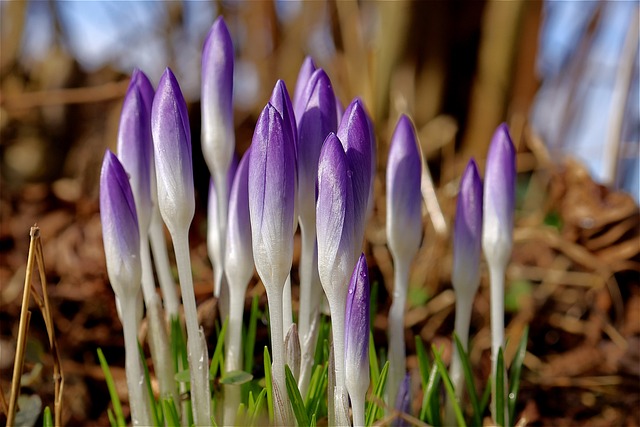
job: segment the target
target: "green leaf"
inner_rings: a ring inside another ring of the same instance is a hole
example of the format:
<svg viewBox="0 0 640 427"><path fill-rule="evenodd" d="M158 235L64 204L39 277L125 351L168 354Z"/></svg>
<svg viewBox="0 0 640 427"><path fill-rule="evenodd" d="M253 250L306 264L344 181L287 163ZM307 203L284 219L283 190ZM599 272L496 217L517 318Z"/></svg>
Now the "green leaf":
<svg viewBox="0 0 640 427"><path fill-rule="evenodd" d="M235 370L237 371L232 371L225 373L224 377L221 379L220 383L224 384L241 385L247 383L253 379L253 375L247 372L239 370Z"/></svg>
<svg viewBox="0 0 640 427"><path fill-rule="evenodd" d="M236 413L235 425L240 426L245 425L245 417L246 413L245 409L245 405L244 403L240 403Z"/></svg>
<svg viewBox="0 0 640 427"><path fill-rule="evenodd" d="M498 352L496 376L496 382L495 386L496 390L495 403L495 417L496 417L495 421L500 427L505 425L504 413L505 405L505 396L504 392L505 380L504 376L505 372L504 363L504 359L502 347L500 347Z"/></svg>
<svg viewBox="0 0 640 427"><path fill-rule="evenodd" d="M379 402L383 402L383 396L387 377L389 368L389 362L387 361L384 365L377 382L374 385L372 394L367 404L365 415L365 425L369 427L378 419L382 416L383 409Z"/></svg>
<svg viewBox="0 0 640 427"><path fill-rule="evenodd" d="M298 388L297 383L288 365L285 364L285 379L287 392L297 421L299 426L305 426L310 424L300 392Z"/></svg>
<svg viewBox="0 0 640 427"><path fill-rule="evenodd" d="M510 285L506 288L505 301L505 311L510 312L515 312L519 311L523 300L532 295L533 290L533 286L531 282L527 280L516 280L508 284Z"/></svg>
<svg viewBox="0 0 640 427"><path fill-rule="evenodd" d="M44 410L43 417L43 427L53 427L53 421L51 411L49 406L46 406Z"/></svg>
<svg viewBox="0 0 640 427"><path fill-rule="evenodd" d="M473 411L473 425L482 425L482 413L479 402L469 358L467 353L464 349L456 333L454 333L453 337L461 363L463 368L463 372Z"/></svg>
<svg viewBox="0 0 640 427"><path fill-rule="evenodd" d="M115 384L105 357L100 347L99 349L98 347L97 352L100 364L104 374L113 408L115 416L116 426L125 426L126 424L121 405L116 389Z"/></svg>
<svg viewBox="0 0 640 427"><path fill-rule="evenodd" d="M434 349L434 360L444 384L448 397L451 401L458 425L460 427L466 427L466 423L459 402L455 393L453 385L446 368L443 362L442 362L440 353Z"/></svg>
<svg viewBox="0 0 640 427"><path fill-rule="evenodd" d="M252 300L250 316L247 332L244 344L244 370L247 372L253 372L253 367L255 346L257 329L257 322L260 314L259 311L259 299L258 295L255 295Z"/></svg>
<svg viewBox="0 0 640 427"><path fill-rule="evenodd" d="M166 420L166 425L172 427L176 426L180 426L180 418L176 407L176 403L170 398L164 398L162 401L162 409L165 422Z"/></svg>
<svg viewBox="0 0 640 427"><path fill-rule="evenodd" d="M319 365L315 367L305 403L306 413L307 411L307 418L319 413L321 402L326 401L326 393L328 381L328 363L325 363L324 366Z"/></svg>
<svg viewBox="0 0 640 427"><path fill-rule="evenodd" d="M525 328L517 350L511 365L509 375L509 387L508 404L510 421L510 425L514 425L515 419L515 408L519 390L521 373L524 360L526 354L526 350L528 339L528 326Z"/></svg>
<svg viewBox="0 0 640 427"><path fill-rule="evenodd" d="M272 382L271 365L271 361L269 353L267 346L264 346L264 360L265 382L265 387L267 391L267 403L269 415L269 419L272 424L274 420L274 408L273 393Z"/></svg>
<svg viewBox="0 0 640 427"><path fill-rule="evenodd" d="M189 383L190 381L190 373L189 369L185 369L180 371L175 374L174 378L176 382L185 383Z"/></svg>
<svg viewBox="0 0 640 427"><path fill-rule="evenodd" d="M157 402L154 396L153 391L151 384L150 375L148 365L142 346L140 342L138 342L138 348L144 372L144 378L146 386L148 396L150 404L150 410L152 418L153 425L157 426L164 425L161 419L161 408L158 407Z"/></svg>
<svg viewBox="0 0 640 427"><path fill-rule="evenodd" d="M325 364L328 358L328 351L325 355L324 342L329 338L329 323L325 315L321 315L317 341L316 344L316 350L314 356L314 366L319 365Z"/></svg>
<svg viewBox="0 0 640 427"><path fill-rule="evenodd" d="M434 425L440 425L440 409L439 390L440 376L435 362L431 367L428 378L424 394L421 411L420 418L429 424Z"/></svg>
<svg viewBox="0 0 640 427"><path fill-rule="evenodd" d="M111 408L107 408L107 413L110 424L111 427L119 427L117 423L116 419L113 412Z"/></svg>
<svg viewBox="0 0 640 427"><path fill-rule="evenodd" d="M254 407L249 421L249 425L254 426L258 420L259 415L261 410L264 403L265 396L267 395L267 389L263 388L256 399Z"/></svg>
<svg viewBox="0 0 640 427"><path fill-rule="evenodd" d="M490 377L485 387L480 403L480 414L484 414L489 403L489 401L491 394L491 386L492 382Z"/></svg>
<svg viewBox="0 0 640 427"><path fill-rule="evenodd" d="M375 350L375 346L373 336L373 334L370 330L369 335L369 362L371 383L376 384L380 375L380 373L377 356Z"/></svg>
<svg viewBox="0 0 640 427"><path fill-rule="evenodd" d="M216 346L214 350L213 356L211 362L209 376L211 380L217 377L218 371L221 367L223 363L223 349L228 322L228 317L224 322L221 330L217 338Z"/></svg>
<svg viewBox="0 0 640 427"><path fill-rule="evenodd" d="M426 288L422 287L417 287L409 287L407 296L410 308L424 306L430 298Z"/></svg>
<svg viewBox="0 0 640 427"><path fill-rule="evenodd" d="M422 340L420 336L416 335L415 338L416 349L416 353L418 360L419 365L419 369L421 377L422 389L426 389L429 377L430 365L426 351Z"/></svg>

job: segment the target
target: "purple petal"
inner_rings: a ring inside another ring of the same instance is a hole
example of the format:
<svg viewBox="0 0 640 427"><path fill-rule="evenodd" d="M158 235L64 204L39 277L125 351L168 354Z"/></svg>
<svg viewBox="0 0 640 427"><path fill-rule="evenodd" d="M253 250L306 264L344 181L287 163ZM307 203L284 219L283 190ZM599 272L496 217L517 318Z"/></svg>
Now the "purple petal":
<svg viewBox="0 0 640 427"><path fill-rule="evenodd" d="M351 178L346 156L341 143L334 133L330 133L325 141L320 155L318 173L318 198L316 210L316 221L318 256L318 269L322 285L329 298L344 288L348 279L352 273L354 264L353 241L353 199Z"/></svg>
<svg viewBox="0 0 640 427"><path fill-rule="evenodd" d="M460 286L465 288L456 291L467 293L475 293L479 282L479 267L482 239L482 217L483 213L482 200L483 195L482 184L475 161L471 158L465 170L460 183L460 189L457 201L453 241L453 264L452 281L454 288Z"/></svg>
<svg viewBox="0 0 640 427"><path fill-rule="evenodd" d="M295 116L298 124L305 108L305 102L303 99L303 94L307 85L307 84L316 68L314 61L311 57L307 56L303 62L299 71L293 97L293 107Z"/></svg>
<svg viewBox="0 0 640 427"><path fill-rule="evenodd" d="M269 102L280 114L283 120L284 127L289 136L290 141L294 144L294 150L297 149L297 127L289 94L284 81L278 80L275 85Z"/></svg>
<svg viewBox="0 0 640 427"><path fill-rule="evenodd" d="M348 290L345 317L345 373L348 382L360 382L369 377L369 341L370 319L370 296L368 270L365 255L361 254L352 274Z"/></svg>
<svg viewBox="0 0 640 427"><path fill-rule="evenodd" d="M358 253L361 248L364 233L366 209L370 192L371 178L371 143L366 113L359 99L354 99L347 108L338 127L337 135L342 143L347 156L349 167L352 172L354 207L354 250Z"/></svg>
<svg viewBox="0 0 640 427"><path fill-rule="evenodd" d="M389 155L387 163L386 188L387 196L387 234L388 242L394 256L412 259L417 251L421 240L422 228L421 206L422 200L420 187L421 179L421 160L413 126L409 118L403 115L399 120L391 140Z"/></svg>
<svg viewBox="0 0 640 427"><path fill-rule="evenodd" d="M121 298L127 298L134 297L140 286L141 273L140 258L140 242L137 215L133 196L127 175L121 163L111 151L107 150L103 159L100 180L100 213L103 235L103 239L108 275L115 293Z"/></svg>
<svg viewBox="0 0 640 427"><path fill-rule="evenodd" d="M303 113L299 119L298 162L298 180L299 210L301 218L315 218L315 187L317 179L318 164L321 148L328 133L336 131L335 99L329 78L322 69L317 69L309 79L305 94Z"/></svg>
<svg viewBox="0 0 640 427"><path fill-rule="evenodd" d="M404 378L400 385L398 393L395 404L395 409L401 413L410 415L411 411L411 403L410 374L407 373ZM398 427L409 426L410 424L402 418L398 417L393 422L393 427Z"/></svg>
<svg viewBox="0 0 640 427"><path fill-rule="evenodd" d="M201 101L202 123L202 150L209 169L212 175L225 174L231 162L235 147L235 141L233 115L233 95L234 49L228 29L222 17L218 17L212 26L205 40L202 56L202 90Z"/></svg>
<svg viewBox="0 0 640 427"><path fill-rule="evenodd" d="M136 69L132 76L123 104L118 135L118 155L131 180L131 186L136 204L141 229L146 230L150 221L152 209L151 178L151 163L153 159L153 147L151 139L151 103L146 104L153 96L153 90L147 77L140 70Z"/></svg>
<svg viewBox="0 0 640 427"><path fill-rule="evenodd" d="M171 70L167 68L160 80L153 103L151 117L152 131L158 191L158 203L163 219L173 233L172 227L188 227L193 217L195 209L192 164L191 139L186 104L178 83Z"/></svg>
<svg viewBox="0 0 640 427"><path fill-rule="evenodd" d="M248 181L248 168L251 148L243 155L234 178L230 198L226 246L225 271L230 280L231 285L236 284L247 285L253 274L254 260L253 262L251 224L249 210Z"/></svg>
<svg viewBox="0 0 640 427"><path fill-rule="evenodd" d="M295 160L292 150L288 149L287 135L281 115L271 104L267 104L259 117L254 133L249 161L249 180L248 189L254 260L259 274L266 286L283 286L292 265L295 191Z"/></svg>
<svg viewBox="0 0 640 427"><path fill-rule="evenodd" d="M492 139L487 159L484 188L483 221L483 245L486 253L489 246L498 251L497 255L506 263L511 251L513 227L513 219L515 204L515 181L516 177L515 156L515 149L511 140L507 125L503 123L497 129Z"/></svg>

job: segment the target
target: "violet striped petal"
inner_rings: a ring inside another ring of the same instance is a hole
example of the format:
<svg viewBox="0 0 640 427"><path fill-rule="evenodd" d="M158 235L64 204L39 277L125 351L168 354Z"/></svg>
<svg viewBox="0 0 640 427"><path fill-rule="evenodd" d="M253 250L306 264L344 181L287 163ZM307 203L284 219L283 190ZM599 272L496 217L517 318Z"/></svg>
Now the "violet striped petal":
<svg viewBox="0 0 640 427"><path fill-rule="evenodd" d="M316 71L316 66L313 60L309 55L304 60L299 71L294 91L292 104L297 123L299 123L305 108L305 101L303 95L305 91L312 74Z"/></svg>
<svg viewBox="0 0 640 427"><path fill-rule="evenodd" d="M121 163L111 151L107 150L104 155L100 178L100 215L108 276L117 298L135 298L136 294L140 288L141 279L140 238L135 204L128 177Z"/></svg>
<svg viewBox="0 0 640 427"><path fill-rule="evenodd" d="M249 180L248 184L253 253L256 268L266 287L272 284L283 286L291 268L293 252L293 236L295 189L295 159L288 140L289 136L280 114L271 104L267 104L260 116L255 128L249 162Z"/></svg>
<svg viewBox="0 0 640 427"><path fill-rule="evenodd" d="M151 162L153 162L153 145L151 139L151 103L147 103L153 98L153 89L147 77L139 70L135 68L123 103L118 134L117 148L118 156L129 176L138 216L140 230L145 236L149 225L153 207L151 189Z"/></svg>
<svg viewBox="0 0 640 427"><path fill-rule="evenodd" d="M186 104L178 83L173 73L167 68L161 78L154 98L151 115L152 131L158 191L158 203L162 218L171 232L188 229L194 215L195 207L192 164L191 138Z"/></svg>
<svg viewBox="0 0 640 427"><path fill-rule="evenodd" d="M482 220L483 214L482 199L483 195L482 184L475 161L471 159L467 165L461 180L457 201L453 241L453 260L452 283L457 294L474 295L479 284L480 277L479 273L482 239Z"/></svg>
<svg viewBox="0 0 640 427"><path fill-rule="evenodd" d="M370 319L370 291L367 262L363 253L362 253L353 271L348 290L345 315L345 372L347 388L350 394L366 391L369 385L369 341Z"/></svg>
<svg viewBox="0 0 640 427"><path fill-rule="evenodd" d="M319 156L325 139L330 132L335 132L337 127L335 107L335 99L329 78L322 69L317 69L311 76L305 89L304 99L300 101L303 105L302 113L298 121L298 197L300 217L306 219L315 218L315 189L317 178Z"/></svg>
<svg viewBox="0 0 640 427"><path fill-rule="evenodd" d="M213 176L225 174L230 166L235 148L235 140L233 116L233 90L234 50L230 34L223 18L219 16L212 26L204 42L202 57L202 86L201 103L202 125L202 149L208 168Z"/></svg>
<svg viewBox="0 0 640 427"><path fill-rule="evenodd" d="M353 270L354 261L353 242L353 235L354 207L351 177L346 155L342 148L342 144L335 134L330 133L327 137L321 150L318 171L318 198L316 208L316 222L318 257L318 270L322 285L330 301L334 295L339 296Z"/></svg>
<svg viewBox="0 0 640 427"><path fill-rule="evenodd" d="M411 415L411 396L410 379L410 375L411 374L407 373L401 383L399 389L395 404L395 408L399 413ZM411 424L400 417L398 417L393 420L392 427L401 427L410 426Z"/></svg>
<svg viewBox="0 0 640 427"><path fill-rule="evenodd" d="M422 202L420 185L421 181L421 160L413 126L408 116L402 115L399 120L391 140L386 175L387 220L386 225L388 244L395 257L406 259L412 259L419 248L422 232L421 206Z"/></svg>
<svg viewBox="0 0 640 427"><path fill-rule="evenodd" d="M487 256L494 256L502 262L507 263L511 253L514 221L516 168L515 163L515 149L512 142L507 125L503 123L497 129L493 136L487 158L484 187L482 246Z"/></svg>

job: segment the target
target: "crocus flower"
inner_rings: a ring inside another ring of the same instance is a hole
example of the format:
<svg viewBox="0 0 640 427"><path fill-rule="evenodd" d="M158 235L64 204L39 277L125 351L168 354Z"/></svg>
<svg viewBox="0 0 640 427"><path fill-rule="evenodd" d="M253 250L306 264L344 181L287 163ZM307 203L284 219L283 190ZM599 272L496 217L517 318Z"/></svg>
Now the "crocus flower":
<svg viewBox="0 0 640 427"><path fill-rule="evenodd" d="M302 98L311 76L316 70L316 65L311 57L307 56L304 60L299 71L294 92L292 104L297 123L299 123L305 108L305 100Z"/></svg>
<svg viewBox="0 0 640 427"><path fill-rule="evenodd" d="M471 159L468 163L460 182L460 189L457 201L453 240L453 260L452 283L456 295L455 318L454 330L465 350L467 349L472 306L480 281L479 267L481 251L482 225L482 184L475 161ZM464 379L460 357L454 345L450 371L450 375L458 400L462 401L464 386ZM448 399L447 403L446 416L449 423L456 423L452 402Z"/></svg>
<svg viewBox="0 0 640 427"><path fill-rule="evenodd" d="M370 291L367 265L365 255L361 254L351 277L348 292L345 315L345 369L346 385L352 404L354 425L360 426L365 424L364 411L365 396L370 383L369 370Z"/></svg>
<svg viewBox="0 0 640 427"><path fill-rule="evenodd" d="M496 379L498 353L504 342L504 275L511 253L512 246L513 220L515 201L515 181L516 177L515 158L515 150L506 124L501 124L497 129L492 139L487 159L484 187L482 243L483 251L489 267L490 277L491 312L492 366L492 377ZM492 383L492 412L495 420L497 412L503 409L495 407L496 397L495 379ZM504 420L508 420L507 404L504 404Z"/></svg>
<svg viewBox="0 0 640 427"><path fill-rule="evenodd" d="M191 151L191 138L186 104L177 80L171 70L167 68L161 78L157 89L152 108L152 136L153 136L159 208L163 219L172 234L175 230L188 229L194 215L195 205Z"/></svg>
<svg viewBox="0 0 640 427"><path fill-rule="evenodd" d="M331 314L335 364L336 389L334 398L337 403L346 401L344 365L344 343L345 313L344 308L346 304L348 281L355 266L353 236L354 208L352 184L347 157L337 136L332 133L327 136L320 155L318 175L318 198L316 212L316 221L318 256L318 267L321 283L327 297ZM340 425L348 422L348 417L343 410L343 405L334 406L336 413L329 417Z"/></svg>
<svg viewBox="0 0 640 427"><path fill-rule="evenodd" d="M387 393L389 401L395 401L399 385L406 373L406 363L404 333L404 317L410 265L419 248L422 232L421 207L421 160L413 126L409 118L403 115L399 120L392 137L387 166L386 184L387 196L387 215L386 230L388 245L394 261L394 284L393 299L389 314L388 332L389 340L389 377L387 383Z"/></svg>
<svg viewBox="0 0 640 427"><path fill-rule="evenodd" d="M354 218L353 225L354 233L353 248L355 257L360 253L364 234L366 211L370 192L371 178L371 142L369 134L369 126L365 110L360 100L356 98L349 105L345 111L337 131L337 135L342 144L347 156L349 167L352 173L354 208Z"/></svg>
<svg viewBox="0 0 640 427"><path fill-rule="evenodd" d="M207 369L206 348L202 344L197 318L193 280L191 273L188 232L195 211L191 150L191 139L186 104L178 83L171 70L167 69L161 78L154 98L151 117L158 191L158 202L161 215L171 234L175 252L185 317L192 401L194 410L194 423L198 425L210 422L210 403L209 382L203 373Z"/></svg>
<svg viewBox="0 0 640 427"><path fill-rule="evenodd" d="M138 222L134 200L127 175L121 163L111 151L107 150L103 159L100 181L100 212L108 276L119 304L125 339L125 366L132 411L132 424L137 425L148 425L151 421L148 402L145 389L138 386L144 380L141 361L137 346L137 305L141 279L140 246Z"/></svg>
<svg viewBox="0 0 640 427"><path fill-rule="evenodd" d="M205 39L202 56L202 92L201 99L202 121L202 150L207 164L213 176L226 174L230 166L235 148L232 99L233 87L234 53L231 37L223 17L217 17Z"/></svg>
<svg viewBox="0 0 640 427"><path fill-rule="evenodd" d="M290 421L290 410L285 387L283 339L283 317L282 313L283 287L292 267L295 190L295 157L291 148L290 134L279 112L271 104L267 104L260 116L255 128L249 161L249 180L248 185L253 254L256 268L266 290L270 311L270 320L273 360L273 382L274 394L282 397L284 403L277 408L277 423L282 424Z"/></svg>

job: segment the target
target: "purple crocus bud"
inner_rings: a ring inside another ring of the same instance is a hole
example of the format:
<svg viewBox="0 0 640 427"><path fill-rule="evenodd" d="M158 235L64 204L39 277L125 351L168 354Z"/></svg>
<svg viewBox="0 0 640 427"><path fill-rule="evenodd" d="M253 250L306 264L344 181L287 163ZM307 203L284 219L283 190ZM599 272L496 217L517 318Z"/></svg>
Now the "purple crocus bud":
<svg viewBox="0 0 640 427"><path fill-rule="evenodd" d="M318 198L316 212L316 221L318 256L318 269L321 282L331 305L334 298L339 298L342 302L346 296L346 283L351 274L354 263L353 244L353 232L354 210L353 193L346 154L338 137L331 132L327 137L321 150L318 169Z"/></svg>
<svg viewBox="0 0 640 427"><path fill-rule="evenodd" d="M483 194L481 181L475 161L471 158L462 177L457 201L453 241L453 260L452 283L458 297L473 298L477 290L480 278L479 267L481 253L483 208L482 203Z"/></svg>
<svg viewBox="0 0 640 427"><path fill-rule="evenodd" d="M407 373L401 383L399 388L398 393L395 404L395 408L399 413L404 414L410 414L411 408L411 399L410 378L410 374ZM408 426L411 424L400 417L396 417L391 425L395 427L401 427Z"/></svg>
<svg viewBox="0 0 640 427"><path fill-rule="evenodd" d="M117 151L123 166L128 173L137 211L140 230L142 234L146 236L153 207L151 188L151 163L153 159L153 147L151 137L151 127L150 122L151 106L150 102L153 98L153 89L147 77L140 69L135 69L132 76L123 104L118 135Z"/></svg>
<svg viewBox="0 0 640 427"><path fill-rule="evenodd" d="M297 123L299 123L302 115L304 111L306 102L305 101L303 95L305 91L312 74L316 71L316 66L313 60L309 55L304 60L300 68L297 79L292 102Z"/></svg>
<svg viewBox="0 0 640 427"><path fill-rule="evenodd" d="M289 133L290 139L294 146L293 150L296 150L298 134L293 109L288 91L283 80L278 80L275 85L269 102L280 114L283 120L285 131Z"/></svg>
<svg viewBox="0 0 640 427"><path fill-rule="evenodd" d="M108 276L117 298L135 298L140 288L141 278L140 241L138 222L134 200L128 177L121 163L111 151L107 150L103 159L100 180L100 214Z"/></svg>
<svg viewBox="0 0 640 427"><path fill-rule="evenodd" d="M320 152L326 137L331 132L335 132L337 127L335 107L335 98L329 78L323 69L317 69L309 79L303 98L299 101L303 108L298 120L298 190L299 214L303 221L315 218L315 190Z"/></svg>
<svg viewBox="0 0 640 427"><path fill-rule="evenodd" d="M291 268L293 252L293 236L295 189L295 160L293 151L289 149L291 145L289 134L279 112L271 104L267 104L260 115L255 128L249 160L249 180L248 187L254 261L258 272L266 286L283 286Z"/></svg>
<svg viewBox="0 0 640 427"><path fill-rule="evenodd" d="M229 280L229 284L247 284L253 275L254 263L253 259L252 246L251 224L249 212L248 177L249 158L251 149L250 147L243 156L238 166L233 183L230 196L228 224L226 240L225 271L228 277L233 278Z"/></svg>
<svg viewBox="0 0 640 427"><path fill-rule="evenodd" d="M345 315L345 368L346 386L352 401L354 417L354 425L364 425L364 398L370 382L369 369L370 294L368 271L365 255L361 254L352 274L348 290ZM361 420L357 419L362 416Z"/></svg>
<svg viewBox="0 0 640 427"><path fill-rule="evenodd" d="M371 142L369 134L369 126L364 108L360 100L356 98L348 106L338 127L337 135L342 144L347 156L349 167L352 172L354 207L354 220L353 224L354 230L354 254L360 253L364 234L366 209L370 192L371 178Z"/></svg>
<svg viewBox="0 0 640 427"><path fill-rule="evenodd" d="M515 166L515 149L512 142L507 125L503 123L497 129L493 136L489 150L486 165L484 196L483 231L482 240L483 249L487 258L496 258L497 262L507 263L511 253L514 221L516 167Z"/></svg>
<svg viewBox="0 0 640 427"><path fill-rule="evenodd" d="M235 146L232 97L233 91L234 49L228 29L223 18L219 16L213 24L204 42L202 57L202 89L201 100L202 122L202 151L208 167L213 176L226 174L233 157Z"/></svg>
<svg viewBox="0 0 640 427"><path fill-rule="evenodd" d="M186 104L178 83L172 71L167 68L161 77L153 103L151 117L157 183L158 189L158 204L163 219L172 234L178 230L188 229L194 215L195 207L192 164L191 138Z"/></svg>
<svg viewBox="0 0 640 427"><path fill-rule="evenodd" d="M421 207L422 202L420 185L421 181L421 160L413 126L408 116L402 115L397 124L391 141L387 166L386 183L387 205L387 219L386 223L388 243L391 251L395 258L406 260L412 260L420 245L422 228Z"/></svg>

